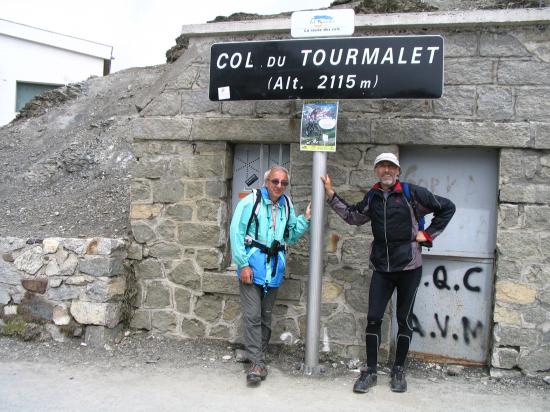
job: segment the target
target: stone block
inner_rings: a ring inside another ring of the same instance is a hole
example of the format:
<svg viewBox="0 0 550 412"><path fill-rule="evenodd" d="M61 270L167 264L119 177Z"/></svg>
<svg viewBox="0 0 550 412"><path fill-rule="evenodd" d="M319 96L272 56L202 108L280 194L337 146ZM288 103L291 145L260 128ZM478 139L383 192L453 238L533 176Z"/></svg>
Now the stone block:
<svg viewBox="0 0 550 412"><path fill-rule="evenodd" d="M496 302L500 302L518 304L531 304L535 302L537 290L529 286L506 281L500 281L496 283L496 297L495 295Z"/></svg>
<svg viewBox="0 0 550 412"><path fill-rule="evenodd" d="M520 88L516 89L516 102L515 107L516 113L516 117L520 119L528 119L533 120L548 121L548 114L550 111L550 102L548 98L550 94L550 87L544 87L530 88ZM547 70L550 70L550 65L548 65Z"/></svg>
<svg viewBox="0 0 550 412"><path fill-rule="evenodd" d="M518 363L518 365L522 371L529 373L533 373L547 371L550 369L550 345L545 345L534 349L528 348L521 348Z"/></svg>
<svg viewBox="0 0 550 412"><path fill-rule="evenodd" d="M259 115L288 115L290 112L290 107L292 103L291 101L256 101L256 113Z"/></svg>
<svg viewBox="0 0 550 412"><path fill-rule="evenodd" d="M9 289L2 286L0 286L0 305L5 305L9 303L11 299L10 292L9 294Z"/></svg>
<svg viewBox="0 0 550 412"><path fill-rule="evenodd" d="M427 119L374 119L372 129L372 141L378 143L386 143L420 145L448 145L450 141L457 146L485 146L508 147L527 147L530 143L530 134L529 125L523 122L511 123L481 122L465 122L453 120Z"/></svg>
<svg viewBox="0 0 550 412"><path fill-rule="evenodd" d="M277 298L279 300L296 300L294 301L300 300L302 292L302 282L298 280L292 279L285 279L278 291Z"/></svg>
<svg viewBox="0 0 550 412"><path fill-rule="evenodd" d="M255 101L226 101L221 103L221 110L222 114L238 115L247 116L252 116L255 112Z"/></svg>
<svg viewBox="0 0 550 412"><path fill-rule="evenodd" d="M162 264L158 260L154 259L145 259L134 266L135 273L137 280L146 279L155 279L164 277Z"/></svg>
<svg viewBox="0 0 550 412"><path fill-rule="evenodd" d="M31 292L40 294L44 294L48 285L48 278L38 277L31 279L25 279L21 280L21 283L23 287L27 290Z"/></svg>
<svg viewBox="0 0 550 412"><path fill-rule="evenodd" d="M342 246L342 263L345 265L355 266L359 266L363 265L368 266L369 252L370 250L371 238L361 236L357 236L350 239L348 238L344 239Z"/></svg>
<svg viewBox="0 0 550 412"><path fill-rule="evenodd" d="M204 269L220 269L220 267L223 256L219 249L215 248L210 248L208 249L197 249L196 254L196 261L199 266Z"/></svg>
<svg viewBox="0 0 550 412"><path fill-rule="evenodd" d="M46 238L48 239L44 239L42 243L43 253L47 254L51 254L56 252L57 251L60 244L59 240L55 238Z"/></svg>
<svg viewBox="0 0 550 412"><path fill-rule="evenodd" d="M163 259L179 259L181 256L183 251L181 245L175 242L159 242L150 246L148 253L149 256L158 258Z"/></svg>
<svg viewBox="0 0 550 412"><path fill-rule="evenodd" d="M321 298L322 302L333 302L341 295L343 288L339 285L333 282L328 281L324 281L322 285L322 294Z"/></svg>
<svg viewBox="0 0 550 412"><path fill-rule="evenodd" d="M60 275L61 271L57 262L54 258L48 262L44 271L44 273L48 278L53 277Z"/></svg>
<svg viewBox="0 0 550 412"><path fill-rule="evenodd" d="M550 85L550 63L531 60L509 60L503 59L499 61L497 69L497 78L499 84L510 85Z"/></svg>
<svg viewBox="0 0 550 412"><path fill-rule="evenodd" d="M525 47L515 36L507 33L483 32L480 37L480 48L479 53L481 56L500 57L498 58L507 57L522 57L531 55Z"/></svg>
<svg viewBox="0 0 550 412"><path fill-rule="evenodd" d="M222 312L222 298L218 295L214 295L206 294L197 298L195 306L194 312L196 316L206 321L211 322L221 318Z"/></svg>
<svg viewBox="0 0 550 412"><path fill-rule="evenodd" d="M508 258L514 258L525 259L529 258L538 259L542 258L539 248L539 237L525 231L505 230L498 230L497 235L497 249L501 256Z"/></svg>
<svg viewBox="0 0 550 412"><path fill-rule="evenodd" d="M339 313L336 314L326 321L325 326L327 327L327 331L329 338L339 341L343 342L348 341L351 337L355 337L357 332L356 327L356 323L355 319L352 314L346 313Z"/></svg>
<svg viewBox="0 0 550 412"><path fill-rule="evenodd" d="M149 219L158 216L160 213L162 208L161 205L157 204L150 205L146 204L138 204L132 203L130 210L130 219Z"/></svg>
<svg viewBox="0 0 550 412"><path fill-rule="evenodd" d="M32 248L27 250L17 257L14 262L14 266L18 269L32 275L36 274L39 271L43 264L43 250L41 246L36 246Z"/></svg>
<svg viewBox="0 0 550 412"><path fill-rule="evenodd" d="M105 303L87 302L75 300L71 304L70 310L71 314L79 324L106 326L109 328L114 328L119 323L121 316L121 303Z"/></svg>
<svg viewBox="0 0 550 412"><path fill-rule="evenodd" d="M152 184L153 198L153 202L164 203L176 203L184 199L184 190L185 184L180 180L174 180L162 179L159 181L153 181Z"/></svg>
<svg viewBox="0 0 550 412"><path fill-rule="evenodd" d="M116 257L120 257L125 258L127 255L127 245L125 241L119 239L103 238L100 237L96 238L90 239L86 246L85 255L96 255Z"/></svg>
<svg viewBox="0 0 550 412"><path fill-rule="evenodd" d="M84 255L89 241L88 239L62 238L64 239L60 239L61 245L63 248L74 253L79 256Z"/></svg>
<svg viewBox="0 0 550 412"><path fill-rule="evenodd" d="M357 312L364 313L364 314L368 313L368 302L369 290L366 288L362 289L356 288L350 288L345 290L345 299L347 304Z"/></svg>
<svg viewBox="0 0 550 412"><path fill-rule="evenodd" d="M146 285L145 290L145 298L143 306L149 308L155 309L162 308L166 308L171 306L170 291L169 287L164 282L158 281L152 281Z"/></svg>
<svg viewBox="0 0 550 412"><path fill-rule="evenodd" d="M150 225L145 222L141 221L132 221L131 228L132 226L132 233L136 241L140 243L151 243L156 239L156 235L153 229Z"/></svg>
<svg viewBox="0 0 550 412"><path fill-rule="evenodd" d="M153 330L157 330L164 333L169 332L175 332L177 328L177 319L176 314L170 311L152 311L151 318L151 325Z"/></svg>
<svg viewBox="0 0 550 412"><path fill-rule="evenodd" d="M456 85L469 84L473 85L480 84L493 84L493 67L495 63L489 59L471 58L462 58L458 59L452 58L445 58L445 85Z"/></svg>
<svg viewBox="0 0 550 412"><path fill-rule="evenodd" d="M182 223L178 236L180 240L184 245L188 246L192 245L197 246L213 246L211 247L221 246L221 233L219 225L213 225L197 223Z"/></svg>
<svg viewBox="0 0 550 412"><path fill-rule="evenodd" d="M193 207L189 205L179 204L173 205L167 205L165 212L165 215L177 221L188 221L192 220L193 212Z"/></svg>
<svg viewBox="0 0 550 412"><path fill-rule="evenodd" d="M542 337L540 331L533 329L527 329L497 324L494 329L493 332L495 343L499 346L529 347L535 347L540 344Z"/></svg>
<svg viewBox="0 0 550 412"><path fill-rule="evenodd" d="M445 88L443 96L441 98L434 101L434 113L439 116L465 116L469 117L473 115L474 111L474 107L476 90L474 86L449 86Z"/></svg>
<svg viewBox="0 0 550 412"><path fill-rule="evenodd" d="M52 315L52 319L55 325L69 325L71 321L71 317L69 312L69 308L66 305L62 304L60 305L56 305L53 309Z"/></svg>
<svg viewBox="0 0 550 412"><path fill-rule="evenodd" d="M98 302L102 302L121 301L126 290L126 278L122 276L114 278L97 278L94 282L87 285L84 296L80 299Z"/></svg>
<svg viewBox="0 0 550 412"><path fill-rule="evenodd" d="M177 264L177 265L172 271L168 273L168 279L177 284L191 288L191 289L200 290L201 282L201 278L200 274L192 260L186 259Z"/></svg>
<svg viewBox="0 0 550 412"><path fill-rule="evenodd" d="M130 190L132 202L137 204L138 203L150 204L153 203L152 190L150 181L146 179L136 180L138 179L132 179L131 186Z"/></svg>
<svg viewBox="0 0 550 412"><path fill-rule="evenodd" d="M521 319L520 312L516 310L509 308L504 307L497 302L495 306L493 317L493 321L502 325L513 326L521 327Z"/></svg>
<svg viewBox="0 0 550 412"><path fill-rule="evenodd" d="M183 319L181 326L181 330L184 335L190 338L196 338L205 336L206 327L204 323L197 319Z"/></svg>
<svg viewBox="0 0 550 412"><path fill-rule="evenodd" d="M123 259L117 258L98 256L86 256L79 261L79 271L94 276L105 276L110 277L122 274L124 273Z"/></svg>
<svg viewBox="0 0 550 412"><path fill-rule="evenodd" d="M157 140L188 140L190 139L193 120L186 118L142 118L138 117L131 122L131 134L135 140L146 140L150 139Z"/></svg>
<svg viewBox="0 0 550 412"><path fill-rule="evenodd" d="M531 132L534 137L534 147L538 149L550 149L550 123L544 123L530 122Z"/></svg>
<svg viewBox="0 0 550 412"><path fill-rule="evenodd" d="M137 329L151 330L151 310L146 310L138 309L134 311L132 318L130 322L130 327Z"/></svg>
<svg viewBox="0 0 550 412"><path fill-rule="evenodd" d="M491 361L491 366L504 369L511 369L517 366L519 355L519 351L515 349L511 348L498 348L498 347L493 350Z"/></svg>
<svg viewBox="0 0 550 412"><path fill-rule="evenodd" d="M513 117L514 113L513 109L514 105L514 101L511 88L505 87L507 88L492 86L477 86L477 95L476 114L479 118L499 120L509 119Z"/></svg>
<svg viewBox="0 0 550 412"><path fill-rule="evenodd" d="M458 32L454 33L445 33L445 65L449 57L464 57L477 55L478 36L476 32Z"/></svg>
<svg viewBox="0 0 550 412"><path fill-rule="evenodd" d="M27 240L13 237L0 237L0 253L4 254L5 253L10 253L17 250L24 248L26 245L26 241Z"/></svg>
<svg viewBox="0 0 550 412"><path fill-rule="evenodd" d="M0 284L5 284L15 286L20 284L21 279L21 275L9 264L0 259Z"/></svg>
<svg viewBox="0 0 550 412"><path fill-rule="evenodd" d="M156 228L156 231L159 237L159 239L167 241L172 242L177 240L177 227L176 223L170 220L163 220L159 222Z"/></svg>
<svg viewBox="0 0 550 412"><path fill-rule="evenodd" d="M233 321L240 315L241 311L240 301L235 299L226 299L224 305L222 319L226 321ZM275 305L273 310L277 310L275 308L282 305Z"/></svg>
<svg viewBox="0 0 550 412"><path fill-rule="evenodd" d="M62 285L56 288L50 287L47 291L47 297L51 300L60 302L79 298L84 291L84 287L78 286Z"/></svg>
<svg viewBox="0 0 550 412"><path fill-rule="evenodd" d="M115 327L110 328L103 326L96 326L90 325L86 326L85 331L84 340L87 346L93 348L103 348L107 345L113 345L116 343L118 335L122 334L122 324L120 324Z"/></svg>
<svg viewBox="0 0 550 412"><path fill-rule="evenodd" d="M545 204L550 203L550 187L545 184L517 184L502 184L500 191L500 202L524 203Z"/></svg>
<svg viewBox="0 0 550 412"><path fill-rule="evenodd" d="M209 272L205 272L203 276L202 283L202 291L209 293L218 293L234 295L239 295L239 286L237 277L235 272L219 273Z"/></svg>
<svg viewBox="0 0 550 412"><path fill-rule="evenodd" d="M203 199L197 201L197 219L202 222L218 222L218 217L220 213L219 213L222 208L222 204L218 201L212 201Z"/></svg>

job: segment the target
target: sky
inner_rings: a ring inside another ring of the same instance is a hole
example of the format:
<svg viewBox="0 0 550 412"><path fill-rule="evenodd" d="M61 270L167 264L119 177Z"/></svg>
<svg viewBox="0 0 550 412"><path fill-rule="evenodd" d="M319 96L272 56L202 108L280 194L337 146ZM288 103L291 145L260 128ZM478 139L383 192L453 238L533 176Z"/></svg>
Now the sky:
<svg viewBox="0 0 550 412"><path fill-rule="evenodd" d="M206 23L218 16L227 16L236 12L244 12L262 14L274 14L286 11L320 9L328 7L333 0L96 0L92 1L74 0L1 0L0 18L23 24L112 46L114 59L111 68L112 73L126 68L165 64L165 52L175 44L175 39L181 32L182 25Z"/></svg>

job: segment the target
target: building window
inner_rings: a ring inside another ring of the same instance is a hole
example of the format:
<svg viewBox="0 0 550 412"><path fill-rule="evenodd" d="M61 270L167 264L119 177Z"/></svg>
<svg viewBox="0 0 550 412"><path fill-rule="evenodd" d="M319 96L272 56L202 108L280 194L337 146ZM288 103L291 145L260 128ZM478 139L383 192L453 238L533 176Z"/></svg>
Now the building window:
<svg viewBox="0 0 550 412"><path fill-rule="evenodd" d="M18 112L31 100L36 96L41 94L46 91L58 88L63 85L54 84L34 83L17 81L16 88L16 112Z"/></svg>

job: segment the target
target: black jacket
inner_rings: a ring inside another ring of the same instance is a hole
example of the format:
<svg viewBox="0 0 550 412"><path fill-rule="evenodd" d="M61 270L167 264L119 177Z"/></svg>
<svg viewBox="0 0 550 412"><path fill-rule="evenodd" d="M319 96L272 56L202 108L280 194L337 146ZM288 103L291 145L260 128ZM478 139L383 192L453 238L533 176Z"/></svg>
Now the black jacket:
<svg viewBox="0 0 550 412"><path fill-rule="evenodd" d="M383 272L391 272L414 269L422 266L421 247L416 241L416 236L419 230L417 218L432 213L434 214L430 226L424 230L424 234L430 242L442 232L451 219L455 212L455 205L448 199L435 195L425 188L413 184L409 184L411 195L410 203L403 192L401 184L397 182L390 190L385 197L379 183L373 186L360 202L351 206L336 194L328 201L334 211L348 223L354 225L362 225L370 220L374 239L371 246L370 257L371 264L375 270Z"/></svg>

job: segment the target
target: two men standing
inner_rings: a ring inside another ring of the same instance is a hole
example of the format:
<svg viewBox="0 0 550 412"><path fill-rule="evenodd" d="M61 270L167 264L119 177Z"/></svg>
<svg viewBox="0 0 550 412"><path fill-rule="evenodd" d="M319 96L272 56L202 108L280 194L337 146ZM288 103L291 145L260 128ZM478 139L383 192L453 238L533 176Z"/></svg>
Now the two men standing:
<svg viewBox="0 0 550 412"><path fill-rule="evenodd" d="M450 200L433 194L425 188L399 181L400 163L393 153L381 153L374 162L374 174L378 181L357 205L350 205L336 193L329 175L321 177L329 205L348 224L361 225L370 221L374 238L370 252L370 264L373 270L369 293L366 339L367 362L353 388L354 392L365 393L377 383L378 352L381 341L381 323L387 304L394 290L397 290L397 311L398 331L395 360L391 375L391 390L404 393L407 389L404 367L413 332L409 322L422 272L421 245L429 245L445 228L455 212L455 206ZM305 216L296 216L292 207L288 207L286 216L284 205L291 206L288 198L283 195L289 179L287 170L277 166L265 173L265 186L260 191L261 198L256 221L252 222L256 207L255 196L251 194L241 201L237 207L231 223L231 242L233 258L238 267L244 327L244 340L251 366L247 378L248 384L257 384L267 376L265 365L265 353L270 336L271 310L284 273L285 251L281 245L294 243L308 230L311 213L308 205ZM434 214L430 227L423 229L419 224L423 215Z"/></svg>

